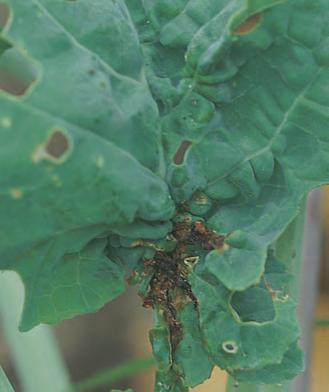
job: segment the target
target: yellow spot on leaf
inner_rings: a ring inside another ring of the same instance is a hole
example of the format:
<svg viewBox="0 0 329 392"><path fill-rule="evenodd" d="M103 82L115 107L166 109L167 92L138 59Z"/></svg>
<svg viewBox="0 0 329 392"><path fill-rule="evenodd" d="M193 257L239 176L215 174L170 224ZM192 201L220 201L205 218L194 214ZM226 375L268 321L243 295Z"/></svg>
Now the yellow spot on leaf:
<svg viewBox="0 0 329 392"><path fill-rule="evenodd" d="M96 166L99 168L103 168L105 163L105 160L103 156L98 156L96 162Z"/></svg>
<svg viewBox="0 0 329 392"><path fill-rule="evenodd" d="M45 158L46 158L47 154L45 153L44 146L42 143L40 146L39 144L33 153L32 156L32 161L36 163Z"/></svg>
<svg viewBox="0 0 329 392"><path fill-rule="evenodd" d="M196 204L201 205L207 205L209 203L209 199L206 195L199 193L197 195L196 193L195 200Z"/></svg>
<svg viewBox="0 0 329 392"><path fill-rule="evenodd" d="M10 117L3 117L1 120L1 126L4 128L10 128L12 124L12 122Z"/></svg>
<svg viewBox="0 0 329 392"><path fill-rule="evenodd" d="M56 174L55 173L52 177L52 180L55 186L57 187L61 187L62 185L62 181L60 177Z"/></svg>
<svg viewBox="0 0 329 392"><path fill-rule="evenodd" d="M23 196L23 192L21 188L11 188L9 192L12 199L17 200L22 198Z"/></svg>

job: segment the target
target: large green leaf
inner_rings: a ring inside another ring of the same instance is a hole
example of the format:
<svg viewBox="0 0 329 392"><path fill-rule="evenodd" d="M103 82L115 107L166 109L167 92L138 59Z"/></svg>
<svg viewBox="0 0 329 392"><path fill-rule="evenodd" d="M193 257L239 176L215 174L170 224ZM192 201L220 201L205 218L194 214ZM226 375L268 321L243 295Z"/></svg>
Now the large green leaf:
<svg viewBox="0 0 329 392"><path fill-rule="evenodd" d="M2 168L1 189L0 268L17 270L23 278L26 288L26 302L21 327L24 331L41 322L55 322L82 312L95 310L124 290L122 267L105 260L104 250L106 239L87 244L96 238L105 238L112 230L124 232L134 221L145 220L145 233L154 231L154 222L168 219L172 213L172 203L165 183L146 166L157 172L162 163L157 154L159 143L158 126L151 126L157 112L145 82L117 73L97 52L92 52L50 14L41 2L10 1L12 21L3 34L21 51L27 52L39 71L38 79L27 95L19 99L1 93L1 149L0 164ZM146 167L136 160L138 153ZM109 34L114 26L108 22ZM147 231L147 222L153 223ZM99 26L95 18L94 27ZM122 14L123 21L128 17ZM114 9L121 10L113 4Z"/></svg>
<svg viewBox="0 0 329 392"><path fill-rule="evenodd" d="M328 33L326 21L329 9L325 1L206 1L191 0L174 3L165 0L157 3L144 1L144 19L137 4L133 4L130 9L139 30L147 68L146 72L153 96L159 104L167 165L167 178L175 201L193 214L201 215L206 219L208 227L225 236L224 245L200 258L195 273L189 275L192 290L199 302L198 313L205 346L216 364L234 371L234 377L243 380L270 382L290 378L304 368L297 350L286 351L299 335L296 321L292 318L294 304L285 291L287 271L264 275L275 280L269 284L260 288L258 282L263 278L270 247L296 215L301 198L310 189L328 182L328 137L327 126L329 97L326 92L329 82L327 49ZM185 363L185 380L188 380L188 359ZM197 195L201 189L203 193L197 209ZM278 267L269 262L267 267L275 271ZM282 275L278 282L274 279Z"/></svg>
<svg viewBox="0 0 329 392"><path fill-rule="evenodd" d="M5 93L0 94L1 181L0 268L18 270L26 285L26 301L21 328L27 329L40 322L52 323L79 313L94 311L123 291L124 266L135 271L131 281L141 283L140 293L145 305L156 308L156 324L151 336L155 356L159 364L155 391L184 391L208 378L214 364L226 369L238 380L274 383L291 378L303 369L302 358L296 343L300 334L294 315L295 304L289 292L289 269L293 260L277 260L274 243L298 214L300 202L308 190L329 182L329 135L327 128L329 117L329 7L326 0L126 0L108 1L8 0L12 16L1 33L0 50L4 57L11 50L18 51L37 73L37 79L24 96L17 98Z"/></svg>

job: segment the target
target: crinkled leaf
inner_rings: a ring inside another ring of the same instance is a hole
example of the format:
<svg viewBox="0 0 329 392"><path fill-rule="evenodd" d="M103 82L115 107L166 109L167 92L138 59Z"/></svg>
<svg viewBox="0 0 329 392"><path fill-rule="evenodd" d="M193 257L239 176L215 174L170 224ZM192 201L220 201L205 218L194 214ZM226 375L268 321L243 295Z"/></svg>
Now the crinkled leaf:
<svg viewBox="0 0 329 392"><path fill-rule="evenodd" d="M21 329L28 330L38 322L56 323L62 319L66 319L78 314L96 311L109 301L124 292L124 273L121 267L106 257L104 250L106 243L106 239L96 239L89 243L81 250L70 253L63 254L59 248L66 249L58 243L53 244L52 242L44 244L40 247L35 247L31 253L25 255L27 260L33 260L35 267L39 272L38 276L24 261L16 267L25 282L26 292L26 298Z"/></svg>
<svg viewBox="0 0 329 392"><path fill-rule="evenodd" d="M4 93L0 95L1 183L0 268L18 270L26 285L26 302L22 327L27 329L40 322L54 322L81 312L94 311L123 290L123 267L134 269L131 282L140 282L144 305L156 307L156 324L151 336L154 353L159 364L155 390L181 392L207 378L214 364L229 370L237 379L270 383L291 378L302 370L301 354L296 344L300 333L294 315L295 304L289 295L289 260L278 261L273 253L274 243L298 213L300 200L310 189L329 182L328 89L329 82L328 29L329 8L326 0L141 0L97 1L7 0L13 14L1 33L0 52L4 57L13 46L37 73L37 79L24 96L17 98ZM68 292L72 301L63 304Z"/></svg>
<svg viewBox="0 0 329 392"><path fill-rule="evenodd" d="M282 293L283 288L273 293L273 299L266 296L264 292L270 289L260 284L238 294L240 298L239 306L235 305L235 297L219 283L209 282L206 275L202 277L194 272L190 277L192 289L199 301L199 313L201 329L209 351L216 364L227 369L254 368L262 367L282 360L288 346L298 338L299 332L296 319L292 316L295 306L294 302ZM262 294L258 298L258 303L254 305L252 315L248 309L252 290ZM271 311L271 315L267 310L264 321L264 310L266 306ZM249 319L244 319L247 313Z"/></svg>
<svg viewBox="0 0 329 392"><path fill-rule="evenodd" d="M38 80L24 97L17 99L5 93L1 93L1 146L0 164L2 169L1 188L1 268L17 270L23 278L26 288L26 299L21 328L25 330L41 322L53 323L76 314L95 310L123 291L123 273L120 266L106 260L103 241L89 242L98 237L105 237L114 229L130 232L130 224L143 220L143 229L146 236L154 231L154 224L159 220L165 221L172 215L172 205L166 185L150 168L157 172L161 161L158 156L159 142L158 126L154 126L157 111L145 82L118 73L97 53L78 41L82 37L75 31L70 32L41 1L10 1L11 23L5 27L3 34L20 51L30 59L38 73ZM111 13L105 12L109 19L107 34L111 34ZM123 20L128 21L128 15L119 9ZM88 258L80 260L86 246ZM138 162L138 154L142 157L142 162ZM94 28L99 27L95 18ZM166 228L158 236L166 234ZM95 41L100 43L95 32Z"/></svg>
<svg viewBox="0 0 329 392"><path fill-rule="evenodd" d="M208 257L208 267L229 288L242 290L258 280L263 270L268 244L275 239L294 216L301 196L306 190L327 181L326 158L326 111L327 95L322 93L327 73L325 54L327 5L322 1L313 2L301 1L297 3L274 1L263 2L251 1L244 6L237 2L208 0L206 8L201 1L192 0L175 8L168 2L162 2L161 13L171 15L167 23L150 23L159 36L162 46L150 45L146 38L145 49L149 62L148 72L153 93L164 109L162 120L166 156L169 163L168 178L177 201L189 199L197 189L203 188L211 199L220 201L220 207L208 222L220 233L231 233L239 230L244 237L221 253L211 253ZM185 139L192 143L181 166L172 164L173 155ZM234 32L243 18L261 11L259 20L244 33ZM182 58L165 71L156 62L166 54L170 57ZM159 19L160 7L147 6L145 12L146 23ZM317 124L309 120L305 130L306 118L318 118ZM305 154L315 163L306 166ZM310 23L311 35L305 26L305 19ZM136 7L131 6L133 16ZM237 277L235 270L242 271ZM247 258L253 262L244 263Z"/></svg>
<svg viewBox="0 0 329 392"><path fill-rule="evenodd" d="M295 377L295 375L303 371L304 369L304 364L303 353L299 348L294 342L289 348L285 354L281 362L277 364L273 364L259 369L251 370L245 370L247 371L239 370L234 372L234 376L237 380L242 381L251 381L262 382L268 384L277 384L285 380L289 380Z"/></svg>
<svg viewBox="0 0 329 392"><path fill-rule="evenodd" d="M173 368L172 355L172 351L170 339L170 331L161 311L155 311L155 326L150 332L150 338L154 355L157 361L158 367L156 374L154 392L185 392L189 389L184 384L181 376L177 370Z"/></svg>

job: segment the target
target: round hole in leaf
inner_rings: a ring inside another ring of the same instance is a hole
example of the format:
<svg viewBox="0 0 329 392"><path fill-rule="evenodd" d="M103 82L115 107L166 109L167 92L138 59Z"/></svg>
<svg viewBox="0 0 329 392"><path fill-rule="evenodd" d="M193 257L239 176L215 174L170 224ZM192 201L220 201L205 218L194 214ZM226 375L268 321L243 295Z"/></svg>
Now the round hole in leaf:
<svg viewBox="0 0 329 392"><path fill-rule="evenodd" d="M49 136L47 140L40 144L36 146L31 158L33 162L37 163L43 160L47 160L52 162L56 164L60 164L68 157L69 153L72 149L72 143L69 137L63 130L57 129L53 129Z"/></svg>
<svg viewBox="0 0 329 392"><path fill-rule="evenodd" d="M15 48L11 47L9 43L0 40L0 89L14 96L20 97L26 94L36 82L38 77L38 70L35 63L23 53Z"/></svg>
<svg viewBox="0 0 329 392"><path fill-rule="evenodd" d="M63 132L59 130L55 130L53 133L45 146L45 150L48 155L53 158L57 160L63 157L64 154L68 151L69 147L69 142L68 138Z"/></svg>
<svg viewBox="0 0 329 392"><path fill-rule="evenodd" d="M234 341L227 341L222 343L222 348L226 353L231 354L236 354L238 351L238 346L236 342Z"/></svg>
<svg viewBox="0 0 329 392"><path fill-rule="evenodd" d="M252 287L244 291L240 292L235 292L231 299L231 305L238 315L242 322L254 322L263 323L272 321L275 317L275 311L272 297L266 287L256 286L258 287Z"/></svg>

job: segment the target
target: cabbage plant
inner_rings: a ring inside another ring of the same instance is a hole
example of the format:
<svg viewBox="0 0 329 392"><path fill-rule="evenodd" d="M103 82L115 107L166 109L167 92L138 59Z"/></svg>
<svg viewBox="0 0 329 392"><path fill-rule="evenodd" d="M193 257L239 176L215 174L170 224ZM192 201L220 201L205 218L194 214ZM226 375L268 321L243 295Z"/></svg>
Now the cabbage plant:
<svg viewBox="0 0 329 392"><path fill-rule="evenodd" d="M150 338L157 367L154 392L184 392L208 379L215 365L225 369L236 383L278 384L293 378L303 370L303 356L298 344L300 332L295 315L296 302L293 293L299 244L292 244L286 234L302 209L305 196L310 190L329 182L329 6L326 0L3 0L11 13L0 33L0 62L25 69L26 87L19 93L0 92L0 269L16 271L25 284L25 303L19 329L26 332L40 323L54 324L79 314L94 312L124 292L127 283L138 286L141 304L155 314ZM281 251L283 242L288 251Z"/></svg>

